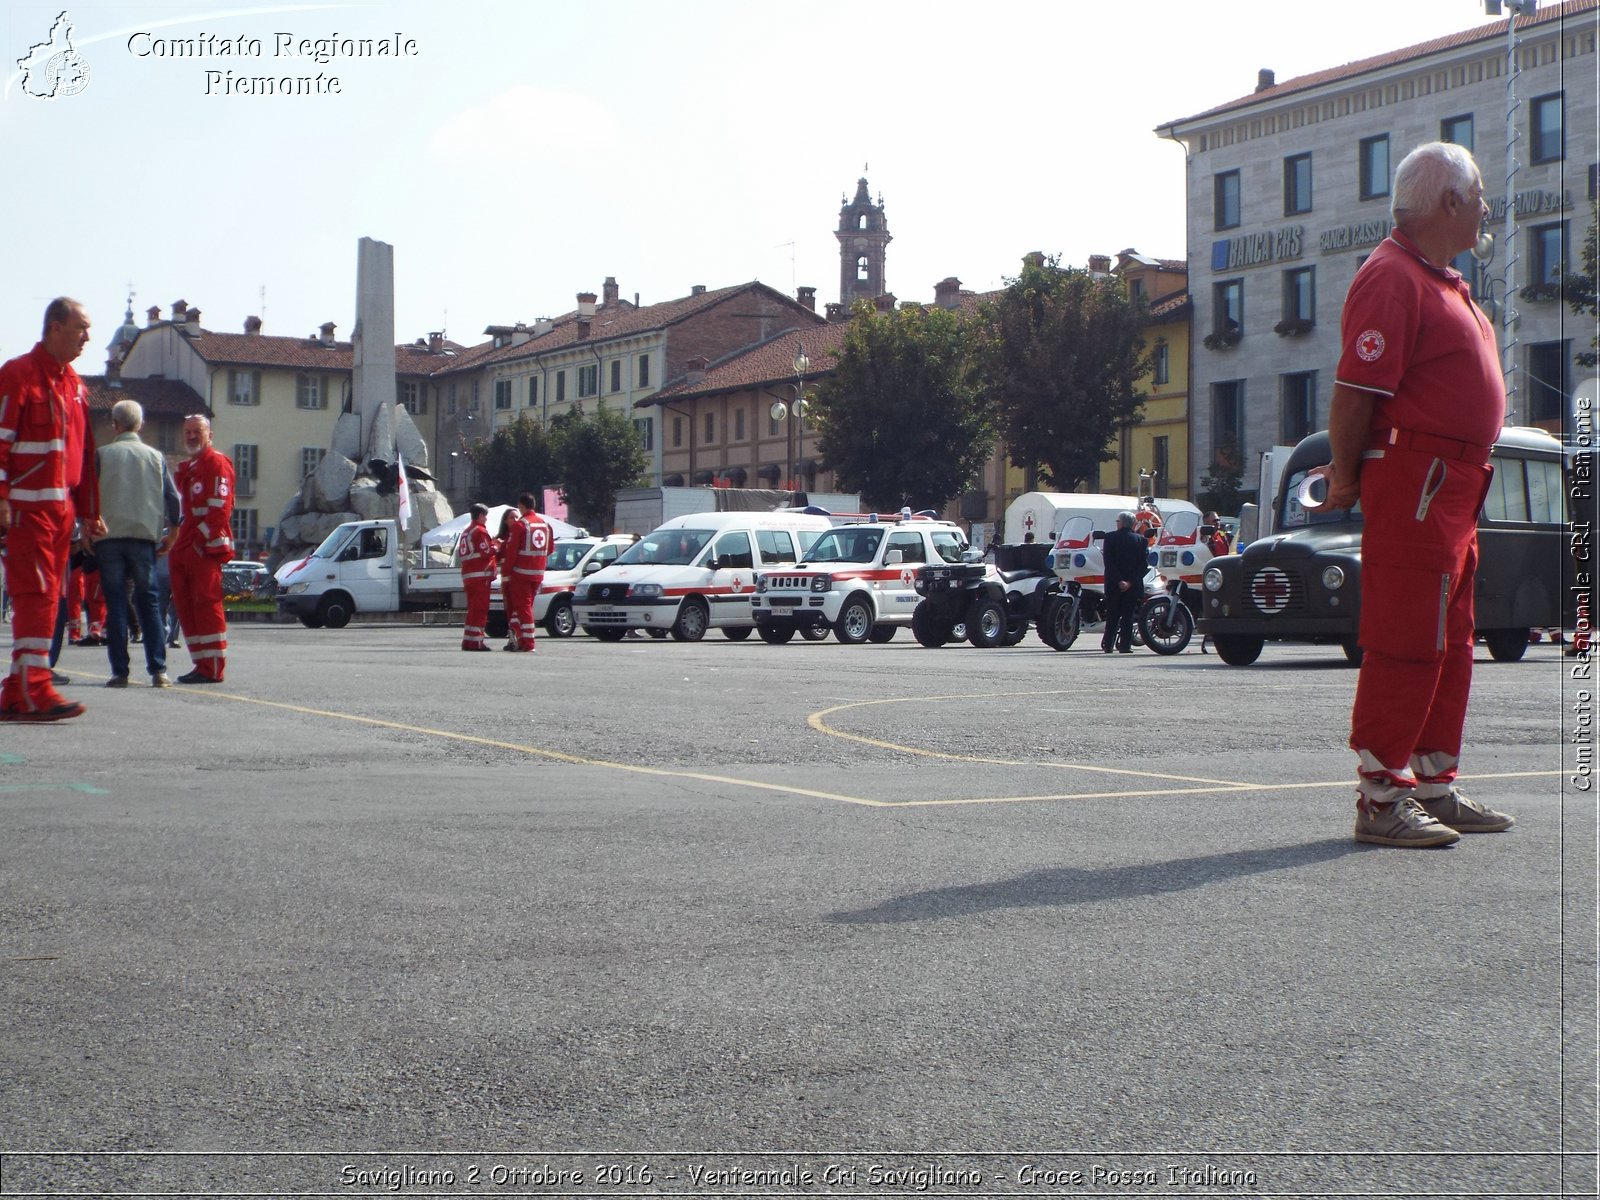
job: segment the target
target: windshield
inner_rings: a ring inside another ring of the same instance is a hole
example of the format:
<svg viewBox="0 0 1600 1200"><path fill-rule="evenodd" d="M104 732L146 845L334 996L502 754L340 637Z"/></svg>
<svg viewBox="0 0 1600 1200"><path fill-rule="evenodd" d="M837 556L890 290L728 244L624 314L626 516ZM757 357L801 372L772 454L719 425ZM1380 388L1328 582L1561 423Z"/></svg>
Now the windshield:
<svg viewBox="0 0 1600 1200"><path fill-rule="evenodd" d="M348 541L353 531L348 528L341 527L334 530L312 553L311 557L317 558L333 559Z"/></svg>
<svg viewBox="0 0 1600 1200"><path fill-rule="evenodd" d="M1307 509L1301 505L1298 496L1299 486L1310 473L1306 471L1298 471L1287 477L1284 484L1280 528L1303 528L1309 525L1331 525L1362 520L1359 503L1353 510ZM1317 494L1323 495L1320 487Z"/></svg>
<svg viewBox="0 0 1600 1200"><path fill-rule="evenodd" d="M565 541L557 541L547 559L546 570L551 571L573 570L591 547L588 543Z"/></svg>
<svg viewBox="0 0 1600 1200"><path fill-rule="evenodd" d="M714 535L714 531L685 529L661 529L648 534L617 557L614 565L691 565Z"/></svg>
<svg viewBox="0 0 1600 1200"><path fill-rule="evenodd" d="M830 530L823 534L805 555L804 563L842 562L861 563L874 561L883 538L883 528L853 527Z"/></svg>

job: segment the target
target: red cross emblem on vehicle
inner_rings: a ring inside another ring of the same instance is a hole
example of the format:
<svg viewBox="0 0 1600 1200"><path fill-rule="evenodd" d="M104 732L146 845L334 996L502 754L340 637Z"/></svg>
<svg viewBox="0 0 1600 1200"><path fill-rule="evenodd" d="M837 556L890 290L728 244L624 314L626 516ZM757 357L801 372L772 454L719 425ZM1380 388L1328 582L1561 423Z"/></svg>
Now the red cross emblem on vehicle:
<svg viewBox="0 0 1600 1200"><path fill-rule="evenodd" d="M914 583L914 571L910 568L904 568L900 575L900 581L903 587L911 587Z"/></svg>
<svg viewBox="0 0 1600 1200"><path fill-rule="evenodd" d="M731 590L736 594L742 591L743 583L741 577L735 576L732 581L731 586Z"/></svg>
<svg viewBox="0 0 1600 1200"><path fill-rule="evenodd" d="M1261 571L1251 583L1250 592L1252 600L1258 609L1265 614L1274 615L1283 611L1288 605L1292 590L1289 578L1281 569L1270 567Z"/></svg>
<svg viewBox="0 0 1600 1200"><path fill-rule="evenodd" d="M1024 524L1025 531L1032 532L1035 526L1035 519L1031 512L1026 514L1025 513Z"/></svg>

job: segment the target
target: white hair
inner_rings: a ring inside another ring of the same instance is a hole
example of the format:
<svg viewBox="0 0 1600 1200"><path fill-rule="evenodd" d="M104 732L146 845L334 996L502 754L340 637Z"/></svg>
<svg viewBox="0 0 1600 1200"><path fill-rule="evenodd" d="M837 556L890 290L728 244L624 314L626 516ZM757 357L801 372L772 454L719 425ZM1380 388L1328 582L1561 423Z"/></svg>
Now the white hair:
<svg viewBox="0 0 1600 1200"><path fill-rule="evenodd" d="M1405 224L1403 217L1411 219L1428 215L1436 210L1447 193L1453 192L1465 200L1472 185L1481 175L1470 152L1460 145L1442 142L1431 142L1415 147L1401 162L1396 170L1391 201L1391 217L1397 226Z"/></svg>
<svg viewBox="0 0 1600 1200"><path fill-rule="evenodd" d="M111 411L111 416L114 427L122 432L138 432L142 427L144 417L142 407L138 402L130 399L121 399L114 404Z"/></svg>

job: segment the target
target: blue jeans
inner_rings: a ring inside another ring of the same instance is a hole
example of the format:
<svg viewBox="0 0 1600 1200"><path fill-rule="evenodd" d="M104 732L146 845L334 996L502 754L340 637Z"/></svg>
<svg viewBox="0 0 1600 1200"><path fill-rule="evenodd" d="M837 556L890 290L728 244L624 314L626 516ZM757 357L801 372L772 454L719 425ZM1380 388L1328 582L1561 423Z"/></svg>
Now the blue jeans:
<svg viewBox="0 0 1600 1200"><path fill-rule="evenodd" d="M107 609L106 646L113 676L129 675L128 624L128 581L132 580L132 601L140 623L148 673L153 676L165 672L165 639L158 635L163 628L155 582L156 545L151 542L133 539L104 539L96 543L95 551L100 563L101 581Z"/></svg>

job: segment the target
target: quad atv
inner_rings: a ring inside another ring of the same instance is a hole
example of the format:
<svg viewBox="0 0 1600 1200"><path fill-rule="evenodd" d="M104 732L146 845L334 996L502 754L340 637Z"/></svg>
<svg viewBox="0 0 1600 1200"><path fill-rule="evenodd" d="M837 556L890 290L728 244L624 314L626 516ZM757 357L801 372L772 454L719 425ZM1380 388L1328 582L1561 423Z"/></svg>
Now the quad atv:
<svg viewBox="0 0 1600 1200"><path fill-rule="evenodd" d="M964 638L977 648L1016 645L1024 638L1031 624L1037 626L1042 641L1060 651L1069 647L1077 632L1076 608L1062 592L1060 583L1046 564L1048 545L997 546L997 567L988 567L975 557L958 564L935 564L919 568L914 588L922 598L912 613L912 633L921 646L935 648Z"/></svg>

